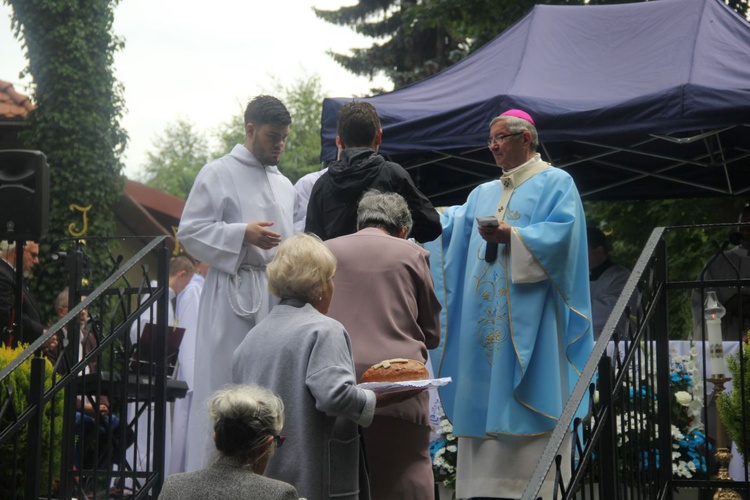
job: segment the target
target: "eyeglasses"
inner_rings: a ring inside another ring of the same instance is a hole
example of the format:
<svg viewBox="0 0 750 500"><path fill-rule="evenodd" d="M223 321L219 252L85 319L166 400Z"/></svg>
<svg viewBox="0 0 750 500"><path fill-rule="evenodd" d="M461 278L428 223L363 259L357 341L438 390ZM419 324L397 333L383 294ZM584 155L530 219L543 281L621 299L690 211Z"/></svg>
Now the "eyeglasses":
<svg viewBox="0 0 750 500"><path fill-rule="evenodd" d="M495 144L499 144L503 143L507 139L511 137L516 136L523 134L523 131L509 134L497 135L489 139L487 143L488 147L492 147Z"/></svg>
<svg viewBox="0 0 750 500"><path fill-rule="evenodd" d="M273 435L274 440L276 444L276 447L279 448L282 446L286 438L285 436L281 435Z"/></svg>

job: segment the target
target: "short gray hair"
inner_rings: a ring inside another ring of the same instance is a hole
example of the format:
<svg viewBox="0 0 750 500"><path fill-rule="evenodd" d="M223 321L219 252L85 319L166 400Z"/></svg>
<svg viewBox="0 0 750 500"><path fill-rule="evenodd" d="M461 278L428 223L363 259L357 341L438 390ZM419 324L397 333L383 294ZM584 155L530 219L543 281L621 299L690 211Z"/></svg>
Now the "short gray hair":
<svg viewBox="0 0 750 500"><path fill-rule="evenodd" d="M321 240L315 234L298 233L283 241L279 246L273 259L267 267L268 286L271 293L280 298L295 298L310 303L317 301L326 289L328 282L333 278L336 267L336 258Z"/></svg>
<svg viewBox="0 0 750 500"><path fill-rule="evenodd" d="M244 465L251 467L267 453L262 453L268 437L278 435L283 427L284 419L284 406L282 400L270 390L256 385L233 385L215 392L208 402L208 412L214 422L215 440L216 447L223 455L241 458ZM273 450L268 447L265 452L269 453Z"/></svg>
<svg viewBox="0 0 750 500"><path fill-rule="evenodd" d="M69 288L65 287L56 297L54 304L55 308L63 307L67 308L69 304Z"/></svg>
<svg viewBox="0 0 750 500"><path fill-rule="evenodd" d="M369 227L376 227L385 229L391 236L396 236L405 227L407 235L411 232L413 221L408 205L401 194L391 192L385 193L375 190L369 190L363 196L358 204L357 219L357 226L359 230Z"/></svg>
<svg viewBox="0 0 750 500"><path fill-rule="evenodd" d="M491 122L489 128L491 129L494 125L496 123L500 121L504 121L510 133L514 134L523 131L529 131L531 135L530 149L535 152L537 151L539 144L537 129L534 124L524 119L510 115L501 115L494 118Z"/></svg>

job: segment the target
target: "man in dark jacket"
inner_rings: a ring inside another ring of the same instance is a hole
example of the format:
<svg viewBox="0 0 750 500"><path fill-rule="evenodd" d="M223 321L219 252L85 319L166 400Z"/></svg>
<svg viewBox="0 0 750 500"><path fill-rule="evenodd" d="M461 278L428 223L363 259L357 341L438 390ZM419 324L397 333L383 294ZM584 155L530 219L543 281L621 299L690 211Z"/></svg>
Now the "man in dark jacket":
<svg viewBox="0 0 750 500"><path fill-rule="evenodd" d="M22 311L15 311L16 273L15 269L17 248L11 243L0 255L0 342L13 347L21 340L25 343L32 343L46 331L42 322L41 313L34 300L32 295L27 287L23 285L22 296ZM37 242L28 241L22 249L23 253L23 275L28 277L39 262L39 246ZM23 328L23 339L14 338L14 323L22 322Z"/></svg>
<svg viewBox="0 0 750 500"><path fill-rule="evenodd" d="M356 229L357 204L366 190L375 189L382 192L394 192L403 196L407 203L414 223L411 236L419 242L427 242L436 239L442 232L439 216L430 202L417 188L409 175L400 165L385 160L377 151L382 139L381 124L374 107L368 103L354 101L343 106L337 115L337 132L336 143L340 152L339 159L330 164L327 172L320 177L313 188L308 206L305 231L314 233L324 240L355 233Z"/></svg>

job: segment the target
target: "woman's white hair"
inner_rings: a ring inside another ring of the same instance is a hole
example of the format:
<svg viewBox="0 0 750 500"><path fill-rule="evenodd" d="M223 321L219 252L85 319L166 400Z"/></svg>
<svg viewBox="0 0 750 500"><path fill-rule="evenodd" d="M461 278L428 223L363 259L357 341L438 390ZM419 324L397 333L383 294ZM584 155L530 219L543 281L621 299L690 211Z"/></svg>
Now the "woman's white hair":
<svg viewBox="0 0 750 500"><path fill-rule="evenodd" d="M280 298L295 298L310 303L317 301L326 288L328 282L333 278L336 267L336 260L333 254L315 234L297 233L284 241L280 244L272 261L267 268L268 285L271 293Z"/></svg>
<svg viewBox="0 0 750 500"><path fill-rule="evenodd" d="M238 457L246 465L251 467L273 449L265 445L269 436L278 435L283 427L284 419L284 406L282 400L270 390L256 385L236 385L229 386L214 393L208 402L208 412L214 422L215 441L217 449L224 455Z"/></svg>

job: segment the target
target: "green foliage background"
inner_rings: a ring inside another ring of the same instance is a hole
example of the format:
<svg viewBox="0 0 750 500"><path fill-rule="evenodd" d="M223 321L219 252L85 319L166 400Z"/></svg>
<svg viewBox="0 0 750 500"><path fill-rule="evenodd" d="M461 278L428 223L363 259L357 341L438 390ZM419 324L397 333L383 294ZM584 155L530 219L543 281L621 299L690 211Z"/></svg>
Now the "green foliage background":
<svg viewBox="0 0 750 500"><path fill-rule="evenodd" d="M475 51L526 15L535 4L584 5L625 3L632 0L501 0L359 0L356 4L345 6L335 10L314 9L318 17L337 25L348 26L357 33L372 38L370 47L349 49L351 53L329 52L332 58L354 74L368 76L382 73L399 88L431 76ZM727 5L744 17L750 16L750 4L748 0L726 0Z"/></svg>
<svg viewBox="0 0 750 500"><path fill-rule="evenodd" d="M182 119L168 125L160 136L156 138L144 169L144 182L148 185L179 197L186 199L196 176L204 164L210 160L227 154L234 146L245 142L244 123L244 105L238 103L238 112L206 135L189 121ZM267 92L278 97L287 107L292 117L292 123L284 152L278 166L280 170L293 183L306 174L320 169L321 127L322 103L324 96L319 75L302 76L285 86L278 78L273 80L272 89Z"/></svg>
<svg viewBox="0 0 750 500"><path fill-rule="evenodd" d="M113 71L113 54L122 47L122 41L111 34L117 0L3 0L13 8L12 24L16 37L22 42L29 64L27 70L33 77L35 109L29 114L21 139L25 148L40 150L46 155L50 170L50 208L49 231L42 244L41 259L35 289L38 302L51 317L54 297L66 284L65 267L50 260L50 243L61 238L70 238L69 226L80 232L84 227L82 212L69 209L70 204L91 208L87 215L88 225L85 238L111 236L115 227L113 207L123 188L121 155L128 138L119 123L123 110L122 87L115 79ZM106 247L90 251L94 281L99 283L109 268Z"/></svg>
<svg viewBox="0 0 750 500"><path fill-rule="evenodd" d="M746 461L750 461L743 440L743 431L750 440L750 429L746 428L743 413L746 419L750 414L750 343L744 341L741 350L732 355L727 357L727 364L730 372L729 376L733 379L733 390L720 395L717 405L720 417L725 426L732 441L737 445L738 451L742 454ZM744 385L740 381L744 379ZM742 363L740 357L744 358ZM742 370L744 362L744 371Z"/></svg>
<svg viewBox="0 0 750 500"><path fill-rule="evenodd" d="M55 479L60 468L59 441L62 431L63 397L59 395L45 406L42 424L42 460L40 464L33 464L40 470L40 486L49 484L48 472L51 466ZM14 492L23 499L24 475L26 468L26 450L23 446L27 439L28 428L24 425L18 435L19 446L15 454L13 447L14 439L0 446L0 498L14 498ZM8 387L12 388L14 410L16 415L20 415L26 408L30 390L31 358L29 358L0 383L0 402L4 403ZM26 345L12 349L3 345L0 348L0 371L25 350ZM45 390L50 389L53 378L53 367L45 357ZM0 423L0 431L4 430L11 422L11 414L7 413ZM54 444L49 440L54 435L58 441ZM53 414L59 418L52 419Z"/></svg>
<svg viewBox="0 0 750 500"><path fill-rule="evenodd" d="M608 233L612 248L611 256L613 260L632 269L641 253L653 229L657 227L737 222L742 207L747 200L737 197L693 199L584 202L588 226L596 226ZM669 232L665 236L669 258L669 278L673 280L691 280L697 277L706 261L715 251L709 239L716 234L696 228ZM672 292L669 298L670 339L687 339L692 333L689 291Z"/></svg>

